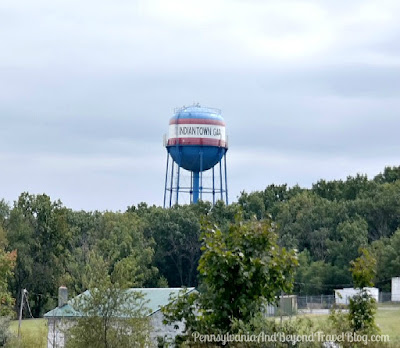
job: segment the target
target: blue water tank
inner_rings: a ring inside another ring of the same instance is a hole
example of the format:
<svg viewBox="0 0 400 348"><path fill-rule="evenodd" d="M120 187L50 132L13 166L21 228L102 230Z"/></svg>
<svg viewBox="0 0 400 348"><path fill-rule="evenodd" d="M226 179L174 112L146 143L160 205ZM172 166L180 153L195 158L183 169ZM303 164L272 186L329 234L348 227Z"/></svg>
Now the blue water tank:
<svg viewBox="0 0 400 348"><path fill-rule="evenodd" d="M224 119L222 118L220 110L194 105L195 106L184 107L176 111L175 115L170 119L169 126L169 132L166 146L169 153L176 163L181 167L187 170L197 173L210 169L217 164L228 149L226 136Z"/></svg>

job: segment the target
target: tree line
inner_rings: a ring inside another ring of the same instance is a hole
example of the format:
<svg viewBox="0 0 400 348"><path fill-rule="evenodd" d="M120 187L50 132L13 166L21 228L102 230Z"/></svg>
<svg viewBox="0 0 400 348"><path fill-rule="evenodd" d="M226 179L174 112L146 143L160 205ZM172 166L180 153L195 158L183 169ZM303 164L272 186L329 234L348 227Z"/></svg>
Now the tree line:
<svg viewBox="0 0 400 348"><path fill-rule="evenodd" d="M125 280L127 287L197 286L201 243L200 238L202 225L215 225L224 233L228 233L230 225L240 216L243 221L273 220L278 238L276 244L289 250L297 249L298 264L295 275L294 292L298 294L331 294L334 288L354 285L348 263L359 255L359 248L367 248L377 260L376 285L386 291L390 290L390 277L400 276L400 167L386 167L382 173L371 179L364 175L349 177L345 180L319 181L310 188L292 187L285 185L269 185L264 190L250 193L242 192L236 202L226 206L222 201L213 206L206 201L194 205L177 206L167 209L142 203L129 207L123 212L76 211L64 206L60 200L54 201L46 194L36 195L23 192L12 205L0 199L0 292L2 311L17 309L21 289L27 289L33 317L39 317L57 305L57 290L60 285L66 285L72 295L81 293L87 289L93 272L100 260L106 261L104 272Z"/></svg>

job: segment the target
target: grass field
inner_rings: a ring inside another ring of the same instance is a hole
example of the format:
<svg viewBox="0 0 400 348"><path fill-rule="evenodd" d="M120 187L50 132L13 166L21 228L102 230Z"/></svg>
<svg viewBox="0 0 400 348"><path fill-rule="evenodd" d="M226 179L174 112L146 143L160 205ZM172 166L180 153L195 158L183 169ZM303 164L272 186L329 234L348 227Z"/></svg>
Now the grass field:
<svg viewBox="0 0 400 348"><path fill-rule="evenodd" d="M377 312L376 321L382 332L382 334L386 334L389 335L391 341L400 343L400 306L393 307L385 306L383 307L379 307Z"/></svg>
<svg viewBox="0 0 400 348"><path fill-rule="evenodd" d="M15 343L11 342L11 347L17 346L24 348L47 348L47 320L43 319L30 319L28 320L23 320L21 326L21 343L18 345L16 344L17 339L16 339L18 331L18 321L12 321L10 326L10 330L15 338L13 340Z"/></svg>
<svg viewBox="0 0 400 348"><path fill-rule="evenodd" d="M377 312L376 318L376 322L381 330L381 333L389 336L392 343L400 344L400 305L380 305ZM32 319L28 320L22 320L21 331L22 342L27 344L22 345L23 347L36 348L43 348L47 347L47 320L43 319ZM328 315L323 315L307 314L306 316L318 323L320 327L324 327L324 322L328 320ZM18 321L13 321L10 328L12 333L16 336L18 329Z"/></svg>
<svg viewBox="0 0 400 348"><path fill-rule="evenodd" d="M21 332L22 334L28 332L34 332L39 330L45 328L47 334L47 320L45 319L30 319L28 320L23 320L22 323L21 328ZM18 330L18 321L17 320L11 322L10 329L13 333L17 334Z"/></svg>
<svg viewBox="0 0 400 348"><path fill-rule="evenodd" d="M378 310L376 316L376 322L381 331L382 335L389 335L390 339L389 341L400 345L400 305L386 304L384 305L379 305ZM324 322L327 322L329 316L327 315L306 314L301 317L307 316L313 321L317 322L320 327L324 327Z"/></svg>

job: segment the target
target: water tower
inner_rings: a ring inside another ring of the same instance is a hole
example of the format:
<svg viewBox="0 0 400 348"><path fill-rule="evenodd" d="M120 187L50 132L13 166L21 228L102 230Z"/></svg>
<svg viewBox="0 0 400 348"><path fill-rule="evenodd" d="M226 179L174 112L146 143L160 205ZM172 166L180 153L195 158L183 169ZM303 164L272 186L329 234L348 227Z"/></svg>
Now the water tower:
<svg viewBox="0 0 400 348"><path fill-rule="evenodd" d="M219 109L203 107L197 104L192 106L176 109L174 114L169 123L169 133L164 138L164 145L167 150L167 157L164 198L164 207L179 203L179 197L184 194L189 195L190 203L195 203L199 200L206 200L210 195L214 205L217 198L228 203L226 156L228 146L224 120ZM182 180L184 175L187 181Z"/></svg>

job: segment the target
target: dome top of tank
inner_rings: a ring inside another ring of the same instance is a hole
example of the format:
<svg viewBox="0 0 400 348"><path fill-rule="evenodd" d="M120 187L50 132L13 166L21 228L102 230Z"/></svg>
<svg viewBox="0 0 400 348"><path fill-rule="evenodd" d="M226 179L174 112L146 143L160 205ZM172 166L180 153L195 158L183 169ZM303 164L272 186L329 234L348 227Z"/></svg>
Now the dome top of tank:
<svg viewBox="0 0 400 348"><path fill-rule="evenodd" d="M203 107L198 104L190 106L184 106L180 108L175 109L175 113L171 120L180 119L184 119L189 118L194 119L198 118L199 119L207 119L214 120L223 121L223 117L221 115L221 110L216 108Z"/></svg>

